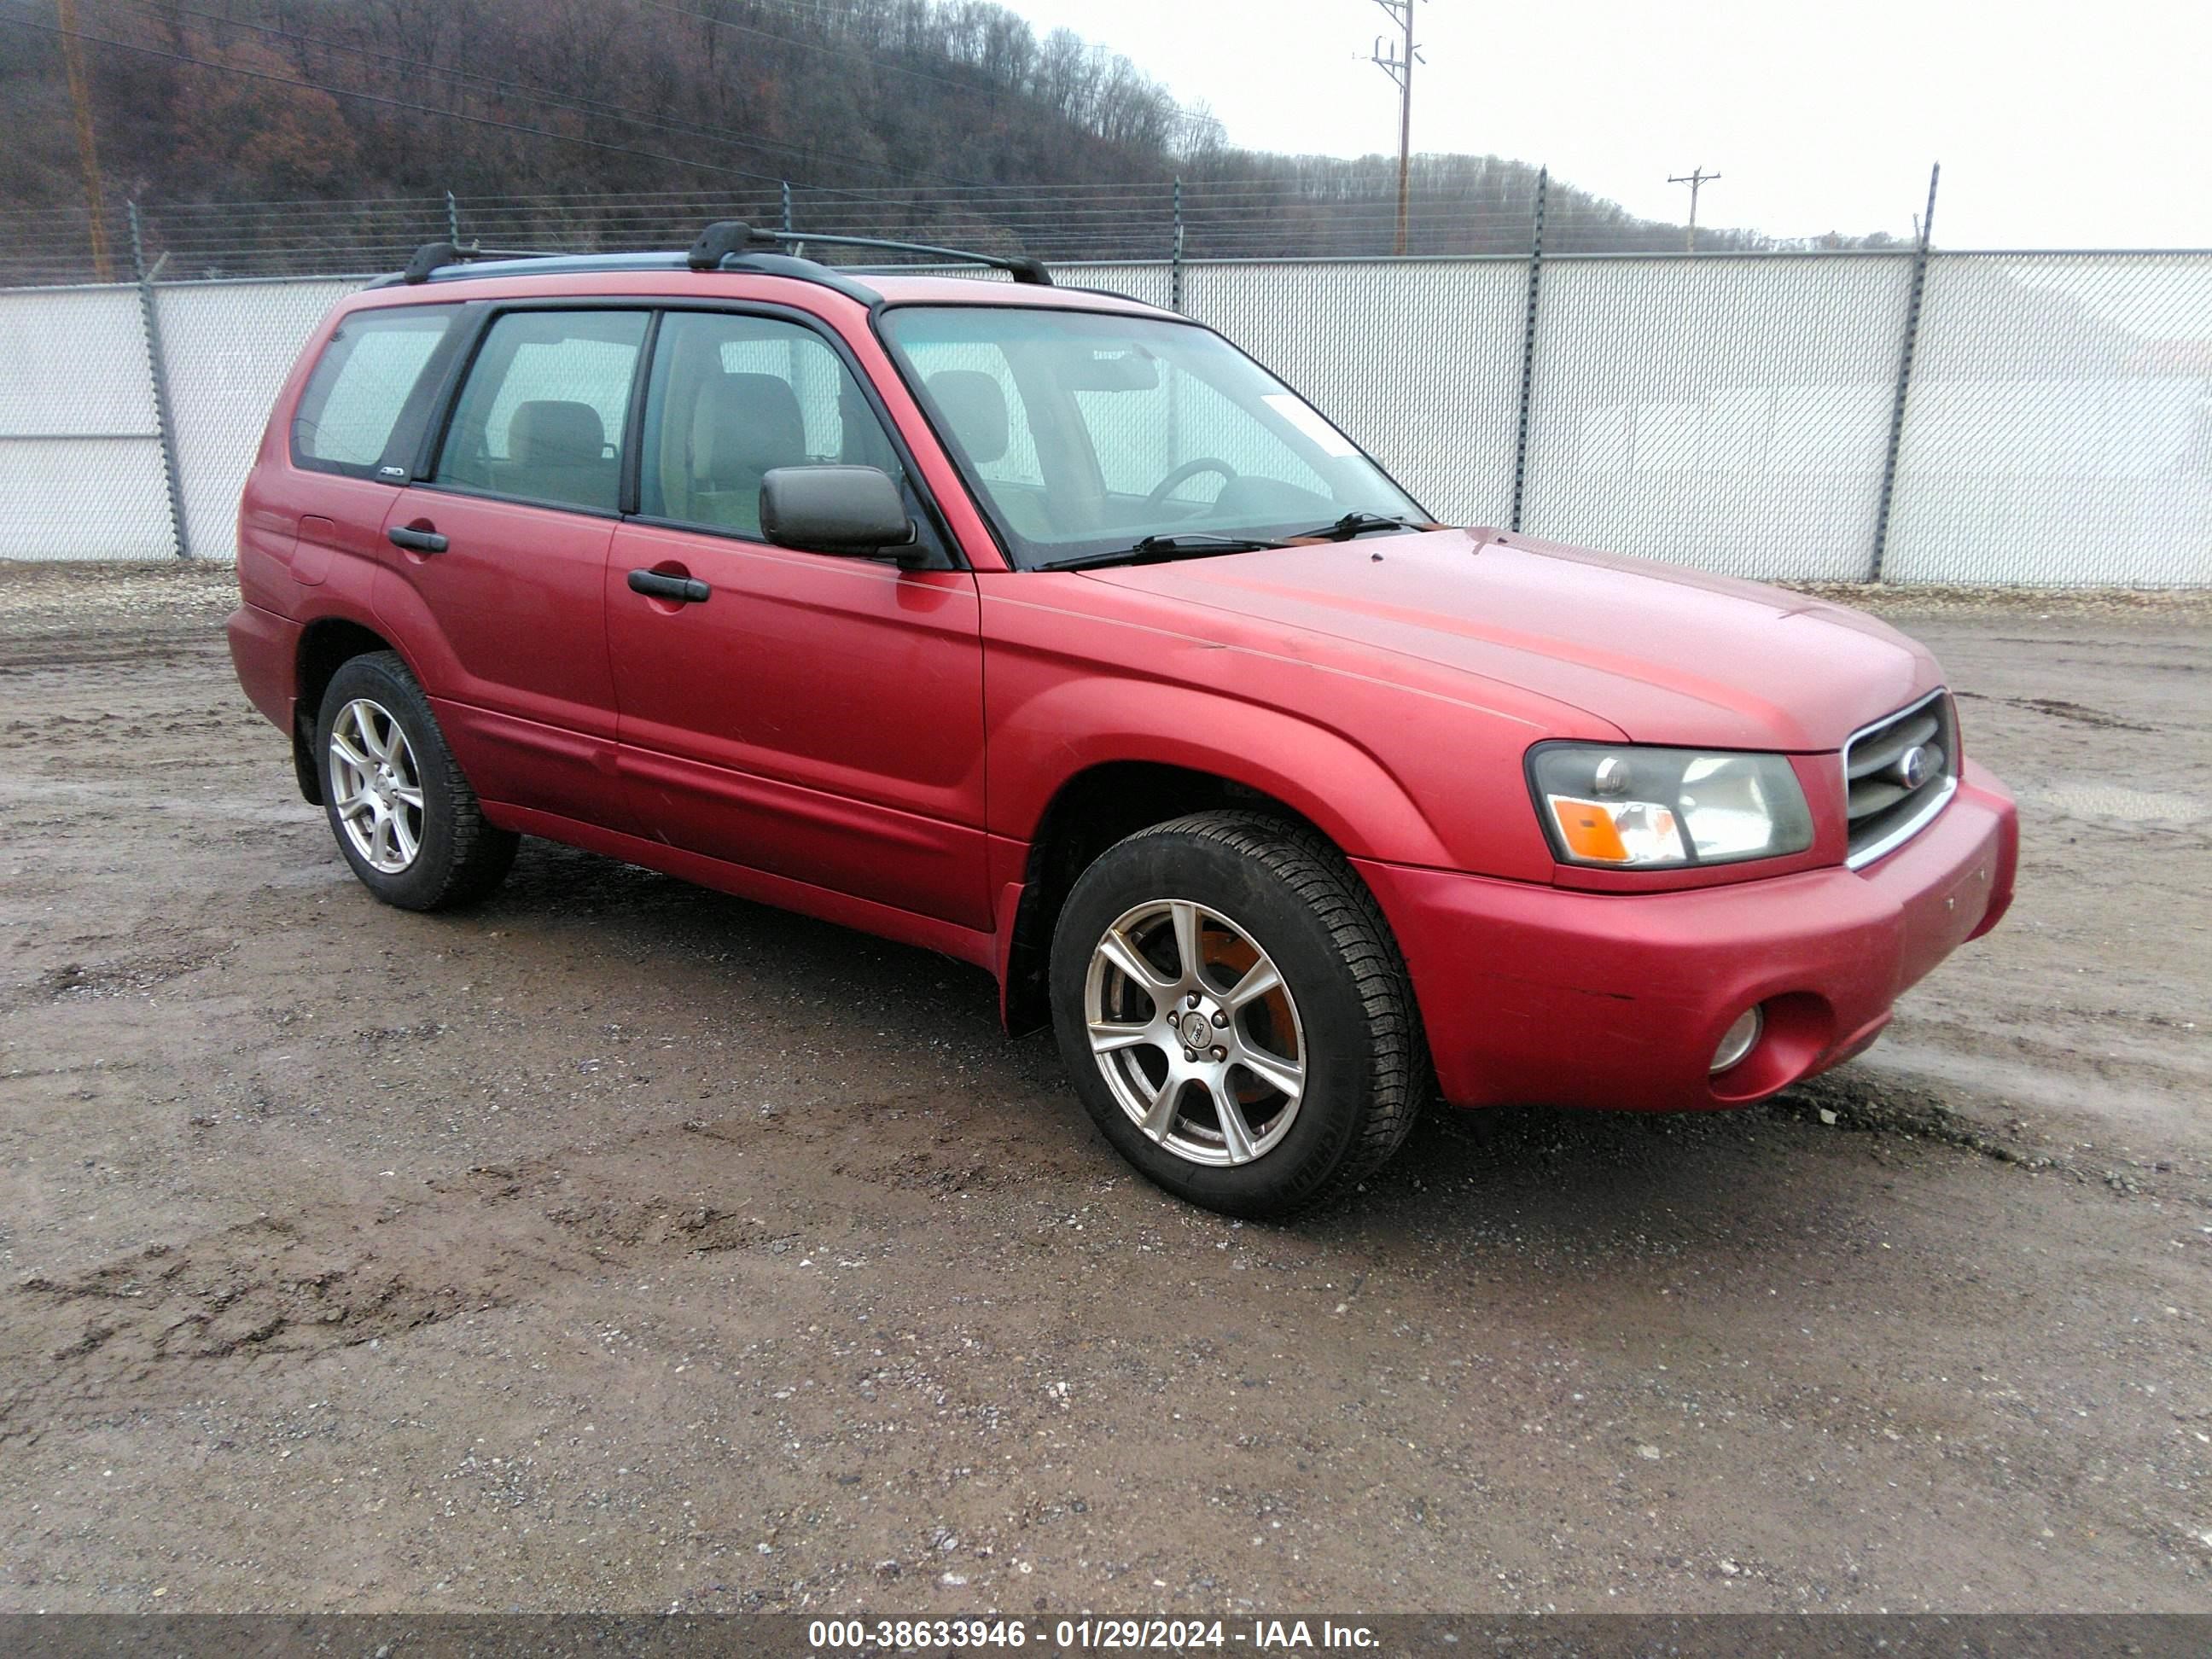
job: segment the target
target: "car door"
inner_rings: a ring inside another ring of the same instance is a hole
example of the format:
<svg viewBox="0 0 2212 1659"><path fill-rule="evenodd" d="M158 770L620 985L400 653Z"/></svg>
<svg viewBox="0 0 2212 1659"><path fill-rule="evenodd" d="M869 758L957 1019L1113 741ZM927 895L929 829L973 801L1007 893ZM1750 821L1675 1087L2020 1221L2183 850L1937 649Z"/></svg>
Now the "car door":
<svg viewBox="0 0 2212 1659"><path fill-rule="evenodd" d="M645 833L693 852L977 930L991 925L985 868L981 611L974 579L964 568L902 569L891 562L771 545L760 533L760 479L775 467L831 461L884 466L921 507L878 411L829 337L791 316L672 310L661 319L642 407L637 515L617 529L605 589L624 771ZM634 570L703 583L695 601L631 590Z"/></svg>
<svg viewBox="0 0 2212 1659"><path fill-rule="evenodd" d="M266 570L257 556L283 549L292 581L319 588L337 570L337 588L374 602L374 579L392 550L384 535L390 509L417 450L453 357L467 331L459 304L391 304L353 312L340 319L307 380L289 424L288 447L297 482L288 490L258 475L242 506L240 576L249 588Z"/></svg>
<svg viewBox="0 0 2212 1659"><path fill-rule="evenodd" d="M465 374L428 476L400 491L386 514L387 563L377 592L376 609L409 644L457 758L482 797L622 830L635 827L616 773L617 699L607 653L605 574L618 508L622 445L651 315L642 309L527 307L506 310L489 319Z"/></svg>

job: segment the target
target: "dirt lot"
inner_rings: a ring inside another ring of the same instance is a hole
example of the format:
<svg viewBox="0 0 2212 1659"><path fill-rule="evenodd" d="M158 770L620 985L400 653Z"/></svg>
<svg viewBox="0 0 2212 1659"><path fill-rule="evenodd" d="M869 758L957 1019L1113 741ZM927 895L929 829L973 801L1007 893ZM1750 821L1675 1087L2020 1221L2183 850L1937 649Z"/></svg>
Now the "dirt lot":
<svg viewBox="0 0 2212 1659"><path fill-rule="evenodd" d="M2005 927L1908 997L1893 1036L1834 1079L1767 1108L1698 1119L1438 1113L1352 1206L1286 1229L1241 1226L1180 1206L1131 1178L1064 1090L1048 1042L1002 1038L984 976L943 961L537 842L489 907L442 921L380 908L355 883L294 787L283 741L245 706L218 635L228 573L0 569L0 1609L2212 1609L2212 604L1882 599L1947 658L1975 750L2020 790L2028 830L2021 898Z"/></svg>

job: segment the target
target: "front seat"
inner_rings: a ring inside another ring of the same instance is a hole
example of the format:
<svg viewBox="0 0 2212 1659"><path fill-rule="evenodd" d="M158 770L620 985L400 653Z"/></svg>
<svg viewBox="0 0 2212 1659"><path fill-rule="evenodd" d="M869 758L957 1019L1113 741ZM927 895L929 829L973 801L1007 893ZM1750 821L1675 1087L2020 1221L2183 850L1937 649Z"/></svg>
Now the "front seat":
<svg viewBox="0 0 2212 1659"><path fill-rule="evenodd" d="M945 368L927 376L925 386L957 447L979 472L1004 459L1011 446L1012 431L1007 399L1000 381L991 374L975 369ZM1002 477L993 480L989 490L993 501L1016 532L1038 538L1050 536L1053 528L1039 490Z"/></svg>
<svg viewBox="0 0 2212 1659"><path fill-rule="evenodd" d="M757 536L760 532L759 494L762 479L769 470L807 464L804 422L798 399L790 385L777 376L755 373L726 373L706 385L697 404L693 445L692 521Z"/></svg>
<svg viewBox="0 0 2212 1659"><path fill-rule="evenodd" d="M926 384L959 447L979 469L1003 458L1008 448L1012 432L1005 393L995 378L979 370L947 368L928 375Z"/></svg>

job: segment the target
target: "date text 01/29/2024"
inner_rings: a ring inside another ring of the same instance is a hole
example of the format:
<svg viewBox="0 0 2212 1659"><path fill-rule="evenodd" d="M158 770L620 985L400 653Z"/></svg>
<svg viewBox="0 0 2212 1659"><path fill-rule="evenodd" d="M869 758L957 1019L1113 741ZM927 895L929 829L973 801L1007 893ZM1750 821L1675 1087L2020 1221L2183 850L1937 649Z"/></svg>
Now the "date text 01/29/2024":
<svg viewBox="0 0 2212 1659"><path fill-rule="evenodd" d="M1019 1619L836 1620L811 1621L807 1645L816 1652L886 1648L900 1650L1022 1648L1033 1644L1063 1650L1179 1650L1242 1646L1259 1650L1373 1649L1379 1639L1365 1625L1298 1619L1256 1619L1236 1624L1223 1620L1084 1617L1052 1620Z"/></svg>

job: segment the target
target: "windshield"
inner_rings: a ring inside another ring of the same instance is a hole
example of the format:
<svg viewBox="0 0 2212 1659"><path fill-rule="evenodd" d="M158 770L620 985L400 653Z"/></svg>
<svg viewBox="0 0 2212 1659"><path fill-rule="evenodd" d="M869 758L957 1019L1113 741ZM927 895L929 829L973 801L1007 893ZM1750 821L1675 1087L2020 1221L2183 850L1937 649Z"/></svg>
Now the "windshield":
<svg viewBox="0 0 2212 1659"><path fill-rule="evenodd" d="M882 315L882 328L906 376L1020 567L1033 568L1130 548L1147 537L1265 540L1309 530L1353 513L1421 520L1422 510L1317 411L1221 337L1200 326L1141 316L993 306L892 307Z"/></svg>

